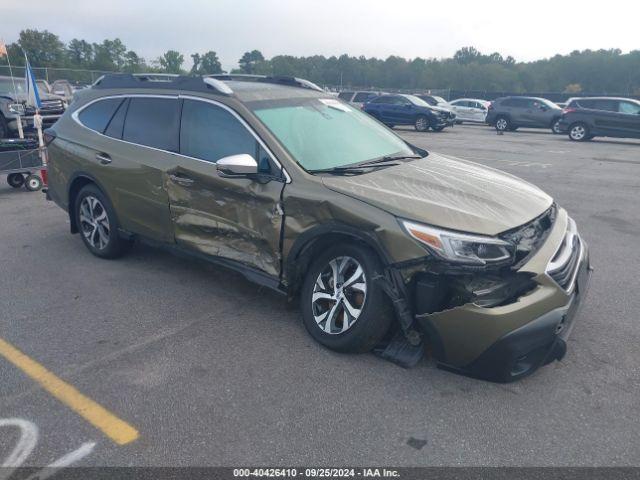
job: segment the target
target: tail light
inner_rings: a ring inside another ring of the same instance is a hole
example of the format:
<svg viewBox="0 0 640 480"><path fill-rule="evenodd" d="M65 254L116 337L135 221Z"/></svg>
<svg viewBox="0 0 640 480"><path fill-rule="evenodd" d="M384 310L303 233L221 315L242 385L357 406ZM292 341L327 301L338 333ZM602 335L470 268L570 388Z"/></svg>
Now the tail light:
<svg viewBox="0 0 640 480"><path fill-rule="evenodd" d="M564 108L562 112L563 115L574 112L578 109L571 107L569 108Z"/></svg>
<svg viewBox="0 0 640 480"><path fill-rule="evenodd" d="M494 108L492 102L489 102L487 106L487 110L492 110Z"/></svg>
<svg viewBox="0 0 640 480"><path fill-rule="evenodd" d="M49 146L55 139L56 138L56 134L54 130L50 128L46 129L43 133L43 137L45 145L45 146Z"/></svg>

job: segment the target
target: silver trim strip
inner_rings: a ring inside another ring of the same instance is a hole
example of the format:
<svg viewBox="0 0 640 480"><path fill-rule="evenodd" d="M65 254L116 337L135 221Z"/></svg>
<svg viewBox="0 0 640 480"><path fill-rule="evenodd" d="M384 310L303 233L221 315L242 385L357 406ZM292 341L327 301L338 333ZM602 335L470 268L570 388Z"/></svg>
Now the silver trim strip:
<svg viewBox="0 0 640 480"><path fill-rule="evenodd" d="M552 256L552 260L548 264L544 272L555 282L551 274L565 266L570 259L573 252L573 247L574 237L578 239L579 254L571 279L568 284L568 287L562 289L569 295L574 291L575 283L584 255L584 243L581 239L577 231L577 227L574 220L568 217L567 231L562 241ZM558 257L555 261L553 260L558 254Z"/></svg>
<svg viewBox="0 0 640 480"><path fill-rule="evenodd" d="M206 163L212 165L216 164L213 162L185 155L178 152L173 152L153 147L130 142L105 135L84 125L79 119L79 114L85 109L91 105L100 101L115 98L154 98L177 99L186 99L210 103L224 109L230 113L247 129L260 145L267 153L276 166L281 170L285 178L285 183L288 184L292 182L290 175L263 141L240 115L228 106L214 100L195 96L185 95L173 95L169 94L165 95L151 94L120 94L104 96L94 99L76 110L71 115L72 119L80 126L96 134L109 139L144 148L174 155L189 159Z"/></svg>

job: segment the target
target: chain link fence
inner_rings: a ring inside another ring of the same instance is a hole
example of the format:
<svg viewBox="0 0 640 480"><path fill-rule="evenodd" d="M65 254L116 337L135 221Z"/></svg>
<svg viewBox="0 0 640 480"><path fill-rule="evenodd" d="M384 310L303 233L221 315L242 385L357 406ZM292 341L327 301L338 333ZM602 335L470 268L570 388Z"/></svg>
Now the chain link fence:
<svg viewBox="0 0 640 480"><path fill-rule="evenodd" d="M67 80L73 84L91 84L101 76L107 73L118 73L113 72L94 70L88 70L64 68L32 67L33 72L37 79L43 79L50 83L56 80L63 79ZM25 66L13 66L10 68L5 64L0 67L0 76L11 76L19 78L24 78L25 74Z"/></svg>

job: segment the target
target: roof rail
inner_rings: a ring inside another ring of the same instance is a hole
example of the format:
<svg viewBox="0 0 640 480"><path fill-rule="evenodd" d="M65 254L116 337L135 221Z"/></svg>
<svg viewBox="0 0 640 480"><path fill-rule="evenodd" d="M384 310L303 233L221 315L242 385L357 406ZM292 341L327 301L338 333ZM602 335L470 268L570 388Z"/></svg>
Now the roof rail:
<svg viewBox="0 0 640 480"><path fill-rule="evenodd" d="M170 74L145 73L141 74L106 74L95 81L92 88L101 89L120 88L179 89L200 92L211 92L212 89L217 93L225 95L232 95L233 91L224 83L218 79L213 78L190 76L185 76Z"/></svg>
<svg viewBox="0 0 640 480"><path fill-rule="evenodd" d="M242 81L246 81L262 83L270 83L308 89L323 92L324 90L314 83L307 80L291 76L271 75L273 76L264 75L242 74L211 74L213 75L208 75L204 78L214 78L219 80Z"/></svg>

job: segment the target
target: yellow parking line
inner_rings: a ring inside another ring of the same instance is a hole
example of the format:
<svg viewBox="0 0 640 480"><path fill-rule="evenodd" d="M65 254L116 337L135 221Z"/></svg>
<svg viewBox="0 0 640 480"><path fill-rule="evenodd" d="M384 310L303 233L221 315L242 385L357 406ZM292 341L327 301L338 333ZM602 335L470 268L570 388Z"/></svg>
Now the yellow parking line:
<svg viewBox="0 0 640 480"><path fill-rule="evenodd" d="M137 439L139 435L138 431L132 426L120 419L100 405L84 395L75 388L62 380L48 370L43 366L0 338L0 354L34 380L52 395L101 431L115 443L121 445L127 444Z"/></svg>

